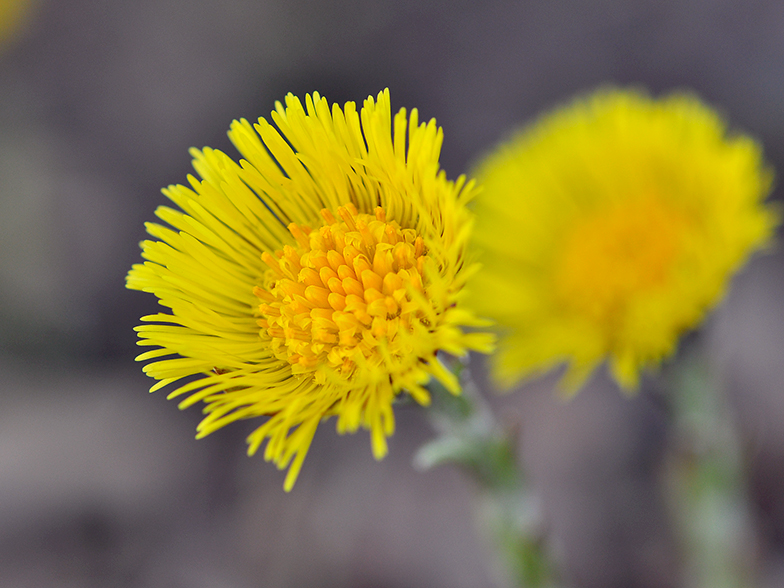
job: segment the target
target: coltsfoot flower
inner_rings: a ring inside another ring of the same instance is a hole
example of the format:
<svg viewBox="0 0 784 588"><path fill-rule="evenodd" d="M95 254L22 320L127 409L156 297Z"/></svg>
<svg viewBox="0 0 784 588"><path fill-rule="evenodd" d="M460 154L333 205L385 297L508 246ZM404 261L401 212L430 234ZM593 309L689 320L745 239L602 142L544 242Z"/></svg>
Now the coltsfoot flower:
<svg viewBox="0 0 784 588"><path fill-rule="evenodd" d="M708 311L720 301L731 278L753 252L769 244L779 217L762 203L771 189L773 173L763 162L760 145L747 136L729 133L720 117L694 97L683 93L656 100L638 91L602 90L546 115L490 154L478 167L475 177L485 187L476 200L476 245L483 250L483 268L472 283L473 309L496 320L504 330L492 370L498 381L507 386L566 362L568 366L563 387L574 392L598 364L607 360L618 384L629 390L636 388L641 370L655 367L675 350L680 334L700 324Z"/></svg>
<svg viewBox="0 0 784 588"><path fill-rule="evenodd" d="M238 164L222 152L208 148L191 151L200 180L189 175L190 187L170 186L163 191L181 210L161 206L155 214L175 230L149 222L146 229L155 239L142 243L144 262L131 268L126 286L155 294L169 311L142 318L149 324L137 327L141 345L155 347L137 359L152 360L143 370L158 381L151 391L179 381L169 398L185 396L180 409L203 401L205 415L196 437L202 437L237 419L267 418L248 438L250 455L266 440L264 457L289 470L283 487L292 488L317 427L324 418L336 415L338 432L354 432L361 426L370 430L373 454L379 459L387 453L386 438L394 432L393 399L403 391L424 406L431 399L424 385L434 376L454 393L460 392L456 378L436 359L438 350L461 356L469 350L490 351L493 337L486 333L464 333L462 327L482 324L462 304L464 283L475 267L465 256L473 219L466 207L474 186L462 176L452 183L438 167L442 133L433 120L419 125L416 109L391 116L389 92L368 98L359 114L351 101L342 109L316 94L306 96L305 107L292 94L271 114L278 131L262 117L253 128L246 120L234 121L228 135L244 158Z"/></svg>
<svg viewBox="0 0 784 588"><path fill-rule="evenodd" d="M0 50L4 50L10 45L24 35L35 10L38 9L36 0L3 0L0 4Z"/></svg>

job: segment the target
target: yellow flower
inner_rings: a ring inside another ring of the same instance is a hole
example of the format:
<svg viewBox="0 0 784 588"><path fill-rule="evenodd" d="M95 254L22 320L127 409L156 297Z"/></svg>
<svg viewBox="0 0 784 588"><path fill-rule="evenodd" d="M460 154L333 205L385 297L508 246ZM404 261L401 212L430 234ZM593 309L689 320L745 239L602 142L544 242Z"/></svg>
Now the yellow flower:
<svg viewBox="0 0 784 588"><path fill-rule="evenodd" d="M156 240L142 243L145 264L135 265L128 275L127 287L153 293L170 311L142 318L151 324L138 327L140 345L156 347L136 359L157 359L144 367L147 374L159 381L151 391L186 378L168 397L186 396L179 408L203 401L205 416L198 428L198 439L239 418L268 417L248 438L250 455L267 439L264 457L281 468L289 466L284 488L292 488L320 420L335 414L339 433L370 429L373 453L378 460L387 453L386 437L394 433L393 400L403 390L424 406L431 398L423 386L434 376L455 394L459 384L435 357L439 349L460 356L470 349L488 352L493 338L487 333L463 333L460 327L480 324L461 302L464 283L474 268L465 255L473 220L465 205L473 190L473 182L447 180L438 163L442 133L433 120L420 126L415 108L408 118L403 108L392 119L388 90L366 100L359 114L351 101L342 109L316 94L306 96L305 107L291 94L271 115L279 131L261 117L254 129L246 120L234 121L228 135L244 158L238 163L216 149L191 150L194 167L202 179L189 176L190 187L170 186L163 192L183 211L161 206L155 214L176 230L149 222L146 229Z"/></svg>
<svg viewBox="0 0 784 588"><path fill-rule="evenodd" d="M564 362L569 366L563 383L574 392L599 363L608 360L614 377L623 388L635 389L642 369L655 367L675 350L680 334L698 325L723 296L730 279L754 251L769 244L779 216L762 204L771 187L773 172L763 164L760 146L746 135L728 134L719 116L691 95L675 94L657 101L638 91L602 90L546 115L490 154L478 167L476 178L485 188L476 198L476 247L483 249L482 268L472 285L474 310L495 319L504 330L492 371L499 383L509 387L524 377L542 373Z"/></svg>
<svg viewBox="0 0 784 588"><path fill-rule="evenodd" d="M37 9L36 0L2 0L0 3L0 50L4 50L10 45L21 37L25 33L35 9Z"/></svg>

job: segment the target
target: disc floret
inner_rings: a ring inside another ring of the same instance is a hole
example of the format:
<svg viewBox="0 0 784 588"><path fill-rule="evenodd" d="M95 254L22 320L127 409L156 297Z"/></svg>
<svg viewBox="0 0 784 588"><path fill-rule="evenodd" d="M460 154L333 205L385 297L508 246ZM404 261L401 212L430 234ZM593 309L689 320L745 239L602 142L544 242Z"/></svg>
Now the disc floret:
<svg viewBox="0 0 784 588"><path fill-rule="evenodd" d="M265 252L262 258L269 267L264 286L255 288L254 293L259 299L261 337L269 340L276 357L291 364L293 374L312 377L318 385L333 381L349 382L370 376L360 371L396 372L409 363L414 350L406 336L421 328L427 328L427 313L420 306L426 300L423 276L428 258L423 238L412 229L402 228L395 220L387 221L384 209L377 206L374 215L360 214L351 202L337 209L337 219L327 208L320 211L325 225L316 230L292 223L288 228L299 247L287 246L273 254Z"/></svg>

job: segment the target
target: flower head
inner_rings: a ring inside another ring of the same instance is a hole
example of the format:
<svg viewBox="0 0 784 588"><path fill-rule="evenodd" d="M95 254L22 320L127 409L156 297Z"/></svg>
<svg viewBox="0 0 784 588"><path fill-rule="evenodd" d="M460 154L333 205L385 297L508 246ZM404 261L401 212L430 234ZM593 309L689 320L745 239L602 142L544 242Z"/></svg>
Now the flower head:
<svg viewBox="0 0 784 588"><path fill-rule="evenodd" d="M144 262L131 268L126 286L155 294L167 311L141 319L149 324L137 327L141 345L155 347L137 359L155 359L144 371L159 381L152 390L180 381L169 397L185 396L181 409L203 401L205 416L197 430L200 438L235 420L266 416L266 421L248 437L250 455L267 439L264 456L282 468L289 466L284 488L293 486L319 421L335 414L339 432L369 429L376 459L387 453L386 437L394 433L393 399L404 390L423 406L430 402L425 385L432 376L458 394L458 383L435 356L439 349L459 356L471 349L489 352L492 337L483 333L464 333L460 327L479 324L460 302L466 279L473 269L465 250L473 221L465 205L474 188L464 177L448 182L438 163L442 132L433 121L419 125L416 109L391 116L389 92L367 99L360 113L350 101L342 109L316 94L306 96L305 107L292 94L271 114L278 131L262 117L253 128L246 120L234 121L228 135L244 158L238 164L217 149L191 150L200 180L189 175L190 187L170 186L163 191L181 210L161 206L155 214L175 230L150 222L146 229L155 239L142 243Z"/></svg>
<svg viewBox="0 0 784 588"><path fill-rule="evenodd" d="M472 285L474 309L496 320L505 330L492 372L507 387L524 377L568 362L565 387L575 390L599 363L608 360L615 379L626 389L636 388L641 369L654 367L674 351L681 333L698 325L722 297L730 279L754 251L770 242L778 216L762 204L772 184L772 171L763 165L760 146L747 136L729 134L718 115L690 95L677 94L658 100L636 91L603 90L550 113L490 154L479 166L476 175L484 188L476 200L476 245L484 251L481 270Z"/></svg>
<svg viewBox="0 0 784 588"><path fill-rule="evenodd" d="M37 8L36 4L36 0L3 0L0 4L0 50L4 50L23 35L28 27L30 19Z"/></svg>

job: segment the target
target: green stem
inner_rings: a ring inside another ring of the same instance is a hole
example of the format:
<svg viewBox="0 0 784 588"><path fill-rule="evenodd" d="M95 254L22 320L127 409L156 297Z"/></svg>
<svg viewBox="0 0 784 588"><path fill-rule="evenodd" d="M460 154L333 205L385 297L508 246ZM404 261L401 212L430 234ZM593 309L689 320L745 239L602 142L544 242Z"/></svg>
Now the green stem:
<svg viewBox="0 0 784 588"><path fill-rule="evenodd" d="M753 540L743 470L741 446L724 391L711 378L707 363L697 350L693 349L682 357L671 373L671 406L675 431L675 450L670 470L676 522L684 544L686 587L691 588L747 588L754 585L753 560Z"/></svg>
<svg viewBox="0 0 784 588"><path fill-rule="evenodd" d="M497 562L507 584L524 588L550 588L555 586L555 569L547 555L540 509L529 488L518 464L514 438L498 424L490 408L471 381L462 365L456 364L451 367L461 377L463 392L460 396L451 395L440 383L433 381L429 386L433 401L428 415L439 436L421 447L415 458L415 466L422 470L446 463L456 464L474 480L478 488L478 515L483 526L495 545Z"/></svg>

